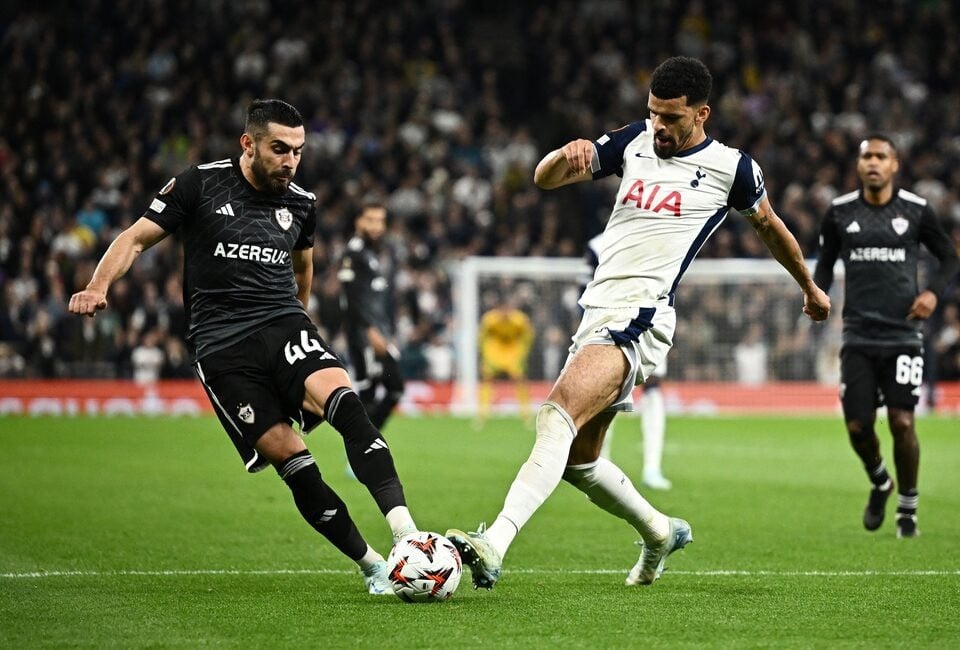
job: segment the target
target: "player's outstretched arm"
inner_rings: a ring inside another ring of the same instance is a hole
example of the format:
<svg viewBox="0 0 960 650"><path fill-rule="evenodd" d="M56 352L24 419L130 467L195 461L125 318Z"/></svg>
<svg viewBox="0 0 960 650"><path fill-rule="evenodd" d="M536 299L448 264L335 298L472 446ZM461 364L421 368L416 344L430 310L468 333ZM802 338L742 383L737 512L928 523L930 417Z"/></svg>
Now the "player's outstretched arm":
<svg viewBox="0 0 960 650"><path fill-rule="evenodd" d="M801 250L796 240L773 210L768 200L765 196L754 213L745 215L762 240L775 258L796 280L804 294L803 312L815 321L822 321L828 317L830 309L830 300L827 294L816 285L804 261Z"/></svg>
<svg viewBox="0 0 960 650"><path fill-rule="evenodd" d="M561 148L553 151L546 155L538 164L535 170L534 177L535 184L542 189L551 189L583 181L592 179L591 163L595 152L594 142L584 139L578 139L568 143Z"/></svg>
<svg viewBox="0 0 960 650"><path fill-rule="evenodd" d="M138 255L164 238L169 233L149 219L141 217L138 221L121 233L111 244L99 262L90 281L85 289L74 294L70 299L68 308L71 313L92 316L107 306L106 295L111 285L128 270Z"/></svg>

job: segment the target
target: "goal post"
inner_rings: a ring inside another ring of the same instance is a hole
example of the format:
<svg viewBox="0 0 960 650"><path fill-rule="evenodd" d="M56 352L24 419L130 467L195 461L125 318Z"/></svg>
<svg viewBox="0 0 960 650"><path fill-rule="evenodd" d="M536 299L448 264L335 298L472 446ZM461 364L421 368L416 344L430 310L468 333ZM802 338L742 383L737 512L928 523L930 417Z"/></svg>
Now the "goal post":
<svg viewBox="0 0 960 650"><path fill-rule="evenodd" d="M455 413L476 414L479 377L479 359L478 338L481 314L481 286L484 281L501 279L530 281L535 284L561 283L567 287L580 285L591 271L584 260L577 258L525 257L493 257L471 256L451 265L450 269L453 280L454 321L456 329L455 343L457 363L457 385L452 408Z"/></svg>
<svg viewBox="0 0 960 650"><path fill-rule="evenodd" d="M686 389L686 403L674 410L698 411L697 389L730 393L730 399L748 409L773 391L821 391L834 395L839 373L838 358L841 335L842 264L835 268L832 315L827 323L814 325L802 312L802 295L794 280L775 259L697 259L686 272L677 292L677 333L667 363L669 384ZM532 319L537 334L529 365L531 381L551 383L556 378L581 314L575 301L592 270L579 258L518 257L468 257L451 264L457 372L451 411L468 416L477 413L479 376L478 336L480 319L492 296L512 292L520 294L522 307Z"/></svg>

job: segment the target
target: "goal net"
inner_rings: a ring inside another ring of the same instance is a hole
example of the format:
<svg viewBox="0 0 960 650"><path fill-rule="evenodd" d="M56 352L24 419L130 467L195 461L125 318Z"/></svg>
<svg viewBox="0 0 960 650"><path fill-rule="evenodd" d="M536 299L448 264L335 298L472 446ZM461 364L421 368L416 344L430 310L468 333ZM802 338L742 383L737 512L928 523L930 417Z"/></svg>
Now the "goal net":
<svg viewBox="0 0 960 650"><path fill-rule="evenodd" d="M673 411L830 410L836 408L841 330L842 282L834 282L832 317L825 323L813 324L802 312L802 296L795 282L776 261L768 259L695 260L683 277L676 296L677 324L674 346L667 359L665 394ZM566 351L581 316L577 300L591 269L580 259L552 258L469 257L452 265L456 332L457 382L453 408L464 413L476 412L479 378L478 326L485 310L510 300L528 315L536 332L527 366L535 400L542 400L566 359ZM508 390L498 391L500 411L510 412L514 406ZM838 265L837 278L842 278L842 266Z"/></svg>

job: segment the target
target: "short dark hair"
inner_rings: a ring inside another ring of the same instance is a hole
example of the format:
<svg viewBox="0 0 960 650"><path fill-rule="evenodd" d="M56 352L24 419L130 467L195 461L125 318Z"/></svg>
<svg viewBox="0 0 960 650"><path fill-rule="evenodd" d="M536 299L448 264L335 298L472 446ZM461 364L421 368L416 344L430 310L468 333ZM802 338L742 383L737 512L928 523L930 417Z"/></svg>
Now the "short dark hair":
<svg viewBox="0 0 960 650"><path fill-rule="evenodd" d="M246 133L255 138L266 133L269 123L275 123L290 127L299 127L304 123L301 115L295 107L279 99L256 99L248 106L245 128Z"/></svg>
<svg viewBox="0 0 960 650"><path fill-rule="evenodd" d="M381 209L385 211L388 211L386 204L382 201L376 198L368 198L363 200L354 218L355 220L360 218L368 210L374 210Z"/></svg>
<svg viewBox="0 0 960 650"><path fill-rule="evenodd" d="M704 104L708 101L712 86L712 76L706 65L702 61L690 57L679 56L666 59L655 69L651 78L650 89L651 94L660 99L671 99L686 96L688 105Z"/></svg>
<svg viewBox="0 0 960 650"><path fill-rule="evenodd" d="M861 144L873 140L881 141L887 143L894 154L897 158L899 155L896 145L890 137L882 133L876 132L869 134L861 140Z"/></svg>

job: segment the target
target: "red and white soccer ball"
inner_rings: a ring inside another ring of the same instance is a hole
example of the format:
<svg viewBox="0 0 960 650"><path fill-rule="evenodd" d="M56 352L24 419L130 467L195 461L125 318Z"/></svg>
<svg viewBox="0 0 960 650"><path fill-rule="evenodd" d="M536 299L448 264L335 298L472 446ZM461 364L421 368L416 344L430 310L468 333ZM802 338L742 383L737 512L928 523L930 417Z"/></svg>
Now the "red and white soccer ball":
<svg viewBox="0 0 960 650"><path fill-rule="evenodd" d="M406 602L426 602L447 600L451 597L459 584L462 573L462 563L458 550L444 537L434 532L417 532L401 538L393 547L388 557L388 576L395 594Z"/></svg>

